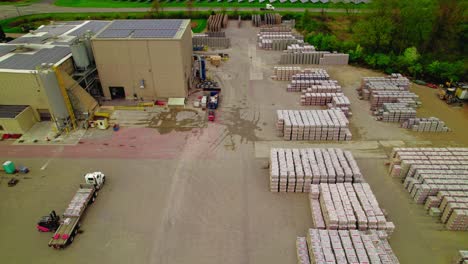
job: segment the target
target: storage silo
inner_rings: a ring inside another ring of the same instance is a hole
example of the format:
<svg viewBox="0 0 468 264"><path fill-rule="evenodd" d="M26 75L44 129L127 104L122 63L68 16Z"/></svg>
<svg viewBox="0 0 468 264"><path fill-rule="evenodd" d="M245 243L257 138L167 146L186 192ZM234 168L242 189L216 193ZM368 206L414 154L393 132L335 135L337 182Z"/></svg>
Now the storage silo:
<svg viewBox="0 0 468 264"><path fill-rule="evenodd" d="M79 69L83 70L88 68L90 64L90 61L88 55L87 49L84 42L78 40L78 41L75 42L70 46L74 62L75 62L75 66Z"/></svg>
<svg viewBox="0 0 468 264"><path fill-rule="evenodd" d="M93 37L93 33L89 31L83 35L83 42L85 45L88 57L90 63L93 64L95 63L94 56L92 48L91 39Z"/></svg>
<svg viewBox="0 0 468 264"><path fill-rule="evenodd" d="M64 97L59 86L59 85L55 71L51 67L47 68L44 64L43 67L39 71L39 76L47 98L50 107L51 113L55 120L58 130L66 127L70 118L69 112L68 112Z"/></svg>

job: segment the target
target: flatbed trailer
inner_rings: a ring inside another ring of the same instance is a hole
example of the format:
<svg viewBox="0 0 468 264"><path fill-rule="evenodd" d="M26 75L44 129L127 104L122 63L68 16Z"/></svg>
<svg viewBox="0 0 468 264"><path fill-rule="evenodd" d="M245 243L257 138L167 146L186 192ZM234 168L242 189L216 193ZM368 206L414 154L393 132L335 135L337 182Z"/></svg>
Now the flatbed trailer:
<svg viewBox="0 0 468 264"><path fill-rule="evenodd" d="M75 194L64 213L59 226L54 235L50 240L48 246L56 249L60 249L64 248L73 242L74 238L77 234L81 224L80 221L86 209L90 204L94 202L98 194L98 190L94 184L80 184L80 187Z"/></svg>

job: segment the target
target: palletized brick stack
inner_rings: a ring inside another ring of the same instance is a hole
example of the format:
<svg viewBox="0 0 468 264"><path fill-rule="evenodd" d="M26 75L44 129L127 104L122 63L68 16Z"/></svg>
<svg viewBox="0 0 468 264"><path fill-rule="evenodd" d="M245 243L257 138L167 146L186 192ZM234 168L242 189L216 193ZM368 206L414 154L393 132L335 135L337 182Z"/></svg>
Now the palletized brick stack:
<svg viewBox="0 0 468 264"><path fill-rule="evenodd" d="M280 81L290 81L292 76L295 74L299 73L302 71L301 67L283 66L276 66L278 67L274 67L274 74L272 77L272 79Z"/></svg>
<svg viewBox="0 0 468 264"><path fill-rule="evenodd" d="M292 53L308 53L313 52L315 51L315 47L311 45L307 44L300 44L302 45L296 44L290 44L292 45L288 45L286 50L285 51L285 52Z"/></svg>
<svg viewBox="0 0 468 264"><path fill-rule="evenodd" d="M290 84L288 84L287 89L288 92L302 92L303 90L307 90L308 88L312 88L312 92L316 91L317 92L334 92L341 91L341 86L339 86L337 81L335 80L292 80Z"/></svg>
<svg viewBox="0 0 468 264"><path fill-rule="evenodd" d="M317 68L307 68L291 76L291 80L328 80L331 78L330 77L326 70Z"/></svg>
<svg viewBox="0 0 468 264"><path fill-rule="evenodd" d="M411 92L407 91L376 91L371 93L370 98L370 105L371 105L370 109L373 111L380 109L383 105L385 103L396 103L401 102L400 100L404 98L406 100L418 101L419 97L415 94Z"/></svg>
<svg viewBox="0 0 468 264"><path fill-rule="evenodd" d="M331 106L327 106L331 109L333 108L337 108L341 110L347 117L350 116L350 101L348 97L346 96L334 96L332 99Z"/></svg>
<svg viewBox="0 0 468 264"><path fill-rule="evenodd" d="M338 141L351 140L351 133L348 126L349 122L344 113L338 109L331 109L327 110L277 110L277 122L276 124L278 135L286 140L308 140L325 141L336 140Z"/></svg>
<svg viewBox="0 0 468 264"><path fill-rule="evenodd" d="M322 106L326 105L330 103L331 104L333 100L333 98L340 97L345 97L343 93L310 93L306 92L301 95L300 100L300 104L304 106Z"/></svg>
<svg viewBox="0 0 468 264"><path fill-rule="evenodd" d="M380 120L384 122L395 122L402 123L408 120L408 119L415 118L416 116L416 110L413 108L404 103L383 103L382 113L379 119Z"/></svg>
<svg viewBox="0 0 468 264"><path fill-rule="evenodd" d="M468 201L464 198L468 197L468 148L395 148L391 156L390 173L393 176L402 178L404 186L408 191L416 203L425 205L431 215L436 216L440 216L442 221L449 230L468 230Z"/></svg>
<svg viewBox="0 0 468 264"><path fill-rule="evenodd" d="M389 235L393 232L395 227L392 222L387 222L385 217L372 191L367 183L338 183L334 184L322 183L320 185L312 184L309 198L310 198L313 222L321 224L323 222L326 226L313 226L316 228L348 230L353 229L366 230L370 229L375 230L385 230ZM320 207L316 206L318 200ZM319 218L322 216L323 220Z"/></svg>
<svg viewBox="0 0 468 264"><path fill-rule="evenodd" d="M309 229L307 233L307 246L309 251L310 263L380 263L395 264L399 263L388 242L386 233L381 231L335 230L329 230Z"/></svg>
<svg viewBox="0 0 468 264"><path fill-rule="evenodd" d="M296 250L298 262L296 263L301 264L310 264L310 260L308 250L306 237L297 237L296 242Z"/></svg>
<svg viewBox="0 0 468 264"><path fill-rule="evenodd" d="M333 148L325 149L320 149L271 149L270 156L270 191L275 192L309 192L311 187L311 183L315 184L322 183L362 182L362 175L351 153L351 152Z"/></svg>
<svg viewBox="0 0 468 264"><path fill-rule="evenodd" d="M257 36L258 47L262 49L284 50L287 49L288 45L293 44L298 44L298 43L302 45L304 43L303 36L290 32L259 32Z"/></svg>
<svg viewBox="0 0 468 264"><path fill-rule="evenodd" d="M444 122L439 119L434 117L429 117L431 118L411 118L401 124L403 128L411 129L412 131L421 132L449 132L450 130L445 124Z"/></svg>

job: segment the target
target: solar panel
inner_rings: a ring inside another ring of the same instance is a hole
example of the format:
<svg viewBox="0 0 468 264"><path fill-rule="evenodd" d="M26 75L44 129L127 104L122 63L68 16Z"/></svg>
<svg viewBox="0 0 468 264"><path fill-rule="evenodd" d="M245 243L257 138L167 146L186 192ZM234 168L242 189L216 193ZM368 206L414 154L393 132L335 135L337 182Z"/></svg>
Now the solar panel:
<svg viewBox="0 0 468 264"><path fill-rule="evenodd" d="M45 26L35 31L36 32L47 32L52 35L60 35L74 28L76 26L68 25L47 25L49 26Z"/></svg>
<svg viewBox="0 0 468 264"><path fill-rule="evenodd" d="M172 30L135 30L131 37L132 38L170 38L174 37L178 30L170 29Z"/></svg>
<svg viewBox="0 0 468 264"><path fill-rule="evenodd" d="M1 45L0 48L0 57L7 54L12 51L15 50L16 47L15 46L11 46Z"/></svg>
<svg viewBox="0 0 468 264"><path fill-rule="evenodd" d="M0 61L0 68L7 69L30 70L34 70L35 68L43 63L56 63L62 59L66 56L71 53L70 48L66 47L55 47L51 48L47 48L39 50L34 53L30 54L25 54L17 53L10 57L4 60Z"/></svg>
<svg viewBox="0 0 468 264"><path fill-rule="evenodd" d="M106 29L106 30L100 33L98 37L103 38L125 38L129 36L132 32L132 30L128 29Z"/></svg>
<svg viewBox="0 0 468 264"><path fill-rule="evenodd" d="M87 32L89 30L92 32L96 33L100 31L103 28L111 22L105 21L91 21L82 26L69 33L69 35L76 36L80 36Z"/></svg>

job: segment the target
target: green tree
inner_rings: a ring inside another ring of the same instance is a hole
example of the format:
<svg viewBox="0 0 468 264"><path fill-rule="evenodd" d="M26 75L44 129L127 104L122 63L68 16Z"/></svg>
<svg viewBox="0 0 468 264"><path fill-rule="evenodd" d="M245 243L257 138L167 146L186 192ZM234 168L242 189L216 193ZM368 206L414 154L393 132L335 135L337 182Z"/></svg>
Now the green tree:
<svg viewBox="0 0 468 264"><path fill-rule="evenodd" d="M467 1L453 0L437 0L437 8L435 14L435 21L431 38L431 46L432 51L440 55L453 53L458 50L460 51L467 47L463 40L464 34L461 33L465 30L466 35L466 22L467 24L466 11Z"/></svg>
<svg viewBox="0 0 468 264"><path fill-rule="evenodd" d="M187 15L190 19L192 16L194 5L193 0L187 0L185 3L185 4L187 11Z"/></svg>
<svg viewBox="0 0 468 264"><path fill-rule="evenodd" d="M5 34L3 29L1 25L0 26L0 42L1 42L5 41L6 37L6 34Z"/></svg>
<svg viewBox="0 0 468 264"><path fill-rule="evenodd" d="M163 3L159 0L153 0L152 4L151 5L150 11L153 16L158 17L160 16L163 10Z"/></svg>
<svg viewBox="0 0 468 264"><path fill-rule="evenodd" d="M356 40L365 48L372 52L383 51L387 50L392 40L392 36L395 27L391 18L386 16L380 17L372 15L366 19L358 22L354 28L355 36Z"/></svg>

